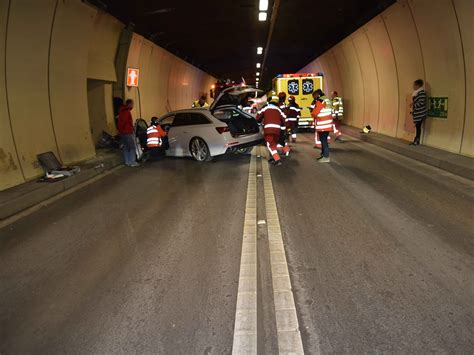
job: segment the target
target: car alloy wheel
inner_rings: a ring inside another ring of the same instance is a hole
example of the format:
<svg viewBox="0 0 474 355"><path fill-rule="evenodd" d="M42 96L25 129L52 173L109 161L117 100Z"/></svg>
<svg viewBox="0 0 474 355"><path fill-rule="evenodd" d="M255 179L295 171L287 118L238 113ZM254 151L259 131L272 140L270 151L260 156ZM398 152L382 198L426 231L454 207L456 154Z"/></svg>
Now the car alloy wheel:
<svg viewBox="0 0 474 355"><path fill-rule="evenodd" d="M210 152L208 147L205 141L200 138L197 138L197 137L192 139L190 144L191 152L192 155L195 160L201 162L209 161L213 158L210 156Z"/></svg>

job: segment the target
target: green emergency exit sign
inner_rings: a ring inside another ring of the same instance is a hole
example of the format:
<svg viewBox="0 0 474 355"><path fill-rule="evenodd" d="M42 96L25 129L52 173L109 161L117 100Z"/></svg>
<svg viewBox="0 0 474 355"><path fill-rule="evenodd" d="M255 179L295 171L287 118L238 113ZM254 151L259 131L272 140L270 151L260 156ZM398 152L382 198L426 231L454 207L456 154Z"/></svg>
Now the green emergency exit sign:
<svg viewBox="0 0 474 355"><path fill-rule="evenodd" d="M428 100L428 116L433 117L445 119L447 119L448 115L448 97L429 97Z"/></svg>

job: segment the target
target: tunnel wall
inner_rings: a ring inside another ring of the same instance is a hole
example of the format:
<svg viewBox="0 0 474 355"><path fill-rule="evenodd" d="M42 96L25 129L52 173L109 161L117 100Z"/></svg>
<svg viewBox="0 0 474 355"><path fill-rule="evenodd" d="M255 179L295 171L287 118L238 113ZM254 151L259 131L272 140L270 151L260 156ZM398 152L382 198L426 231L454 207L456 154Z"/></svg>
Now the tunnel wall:
<svg viewBox="0 0 474 355"><path fill-rule="evenodd" d="M474 156L474 95L473 72L474 60L473 55L474 37L472 29L472 16L474 12L474 0L400 0L386 10L300 70L300 72L322 71L325 76L325 92L338 91L345 101L345 123L359 128L370 124L375 132L411 141L414 135L414 129L408 105L411 101L412 85L414 80L421 78L425 80L428 96L449 98L448 119L427 118L422 142L426 145L469 156Z"/></svg>
<svg viewBox="0 0 474 355"><path fill-rule="evenodd" d="M124 73L116 71L116 56L124 26L120 21L80 0L0 0L0 191L33 179L44 174L35 156L51 150L66 164L73 164L95 156L95 143L103 128L114 134L115 127L112 102L114 82L124 79ZM140 98L136 97L138 90L124 88L123 98L133 97L138 101L139 110L134 112L134 118L140 110L145 118L164 113L170 108L175 109L189 107L199 92L207 92L214 78L150 42L137 34L133 34L126 65L140 67Z"/></svg>
<svg viewBox="0 0 474 355"><path fill-rule="evenodd" d="M126 63L126 67L139 68L139 88L125 86L125 97L133 99L135 103L134 117L141 117L148 121L153 116L159 116L169 111L191 107L193 101L197 99L200 94L208 93L211 85L216 79L134 32L132 36Z"/></svg>

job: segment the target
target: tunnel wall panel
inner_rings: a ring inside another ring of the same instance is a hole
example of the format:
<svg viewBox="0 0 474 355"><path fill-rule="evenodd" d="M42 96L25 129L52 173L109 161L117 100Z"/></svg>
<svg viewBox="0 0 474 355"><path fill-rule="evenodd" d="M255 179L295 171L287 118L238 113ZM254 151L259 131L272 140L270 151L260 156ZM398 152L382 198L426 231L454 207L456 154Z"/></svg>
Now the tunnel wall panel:
<svg viewBox="0 0 474 355"><path fill-rule="evenodd" d="M330 94L334 89L334 81L331 69L330 68L331 64L328 60L327 55L324 55L319 58L318 62L321 69L321 71L324 75L324 77L323 84L325 93L329 96Z"/></svg>
<svg viewBox="0 0 474 355"><path fill-rule="evenodd" d="M37 154L49 151L58 153L50 114L48 76L48 62L51 28L56 4L55 0L36 2L15 0L11 2L9 16L6 53L6 75L9 111L18 154L24 175L27 180L42 174L42 170L36 159Z"/></svg>
<svg viewBox="0 0 474 355"><path fill-rule="evenodd" d="M90 42L88 56L87 78L115 82L117 78L115 67L115 59L121 33L124 27L122 23L113 17L105 13L99 12L94 18L93 36L90 36Z"/></svg>
<svg viewBox="0 0 474 355"><path fill-rule="evenodd" d="M377 130L381 133L392 136L396 136L398 120L399 99L398 95L392 94L398 92L398 80L396 66L391 44L385 25L380 15L366 25L366 31L371 47L377 71L378 84L379 110L379 114Z"/></svg>
<svg viewBox="0 0 474 355"><path fill-rule="evenodd" d="M420 46L417 30L407 2L399 2L386 10L382 15L385 22L392 45L397 68L398 76L399 90L398 94L399 100L399 115L397 127L397 137L407 140L413 139L414 131L412 119L409 113L409 109L408 105L411 101L413 81L418 78L425 79L424 69L423 56ZM392 94L397 94L393 91Z"/></svg>
<svg viewBox="0 0 474 355"><path fill-rule="evenodd" d="M63 163L68 164L87 159L95 156L95 150L91 135L88 113L87 88L87 72L88 56L83 54L88 52L96 10L83 3L75 1L59 1L57 7L51 38L51 46L49 70L51 110L52 118L60 155Z"/></svg>
<svg viewBox="0 0 474 355"><path fill-rule="evenodd" d="M347 124L353 125L353 116L352 103L353 99L352 82L348 65L344 52L342 48L342 44L338 44L332 49L334 60L335 58L334 65L338 68L343 88L343 92L344 114L344 119Z"/></svg>
<svg viewBox="0 0 474 355"><path fill-rule="evenodd" d="M454 4L458 20L463 47L465 71L466 95L464 127L461 148L461 153L465 155L474 156L474 32L472 18L474 11L474 1L468 0L454 0Z"/></svg>
<svg viewBox="0 0 474 355"><path fill-rule="evenodd" d="M354 34L352 38L360 66L363 84L364 112L363 116L364 118L362 125L370 125L374 130L378 131L379 109L379 87L378 83L377 72L371 46L366 35L366 28L362 28Z"/></svg>
<svg viewBox="0 0 474 355"><path fill-rule="evenodd" d="M334 56L334 52L331 50L325 53L325 58L326 64L330 73L331 79L330 83L331 87L330 86L330 91L337 91L338 95L343 96L344 94L344 88L342 84L340 73L337 63Z"/></svg>
<svg viewBox="0 0 474 355"><path fill-rule="evenodd" d="M18 158L13 135L8 107L7 94L6 92L5 71L6 37L8 10L10 4L9 0L0 0L0 68L2 68L0 71L0 190L2 190L24 182L24 178Z"/></svg>
<svg viewBox="0 0 474 355"><path fill-rule="evenodd" d="M425 80L428 96L437 97L449 97L448 120L428 117L426 121L422 140L424 144L464 155L474 156L473 81L473 44L472 17L474 13L474 2L470 0L400 0L300 70L301 73L321 64L327 73L328 86L334 86L334 68L338 69L345 105L345 123L357 127L370 123L374 131L407 140L413 140L414 128L409 105L412 101L413 81L420 78ZM379 108L375 107L378 100Z"/></svg>
<svg viewBox="0 0 474 355"><path fill-rule="evenodd" d="M352 89L352 109L353 113L352 122L353 126L361 127L366 124L367 121L364 115L365 106L364 93L364 86L359 59L351 37L350 37L342 42L342 48L348 65L350 78Z"/></svg>

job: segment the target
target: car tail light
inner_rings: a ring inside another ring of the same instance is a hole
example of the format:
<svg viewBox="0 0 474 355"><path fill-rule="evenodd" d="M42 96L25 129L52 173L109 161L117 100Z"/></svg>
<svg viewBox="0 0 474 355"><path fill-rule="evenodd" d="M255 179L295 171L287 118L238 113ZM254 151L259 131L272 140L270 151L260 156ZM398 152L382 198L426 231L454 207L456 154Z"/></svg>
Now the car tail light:
<svg viewBox="0 0 474 355"><path fill-rule="evenodd" d="M225 132L230 132L230 130L228 126L224 126L226 127L216 127L217 132L221 134L223 134Z"/></svg>

